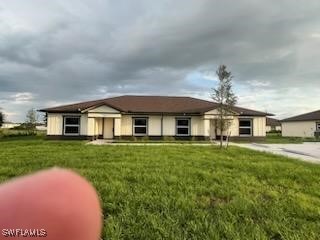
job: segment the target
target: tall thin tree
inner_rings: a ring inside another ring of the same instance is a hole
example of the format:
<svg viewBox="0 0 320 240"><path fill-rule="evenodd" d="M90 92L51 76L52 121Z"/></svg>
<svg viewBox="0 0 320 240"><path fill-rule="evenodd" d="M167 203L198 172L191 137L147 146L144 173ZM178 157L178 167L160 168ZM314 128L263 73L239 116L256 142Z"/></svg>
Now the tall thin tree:
<svg viewBox="0 0 320 240"><path fill-rule="evenodd" d="M4 114L1 110L0 112L0 127L3 125L5 118Z"/></svg>
<svg viewBox="0 0 320 240"><path fill-rule="evenodd" d="M233 77L231 72L227 71L227 67L224 65L220 65L217 70L216 73L218 77L218 83L217 87L212 89L212 93L211 96L214 101L218 103L218 109L217 107L218 114L218 118L216 121L216 127L220 133L220 148L224 147L223 146L223 142L224 132L228 130L230 126L231 122L228 118L232 113L232 108L237 102L237 96L233 93L232 86L232 81Z"/></svg>
<svg viewBox="0 0 320 240"><path fill-rule="evenodd" d="M33 108L29 110L28 111L26 115L26 119L25 124L27 129L31 131L35 130L36 129L36 125L38 118L36 110Z"/></svg>

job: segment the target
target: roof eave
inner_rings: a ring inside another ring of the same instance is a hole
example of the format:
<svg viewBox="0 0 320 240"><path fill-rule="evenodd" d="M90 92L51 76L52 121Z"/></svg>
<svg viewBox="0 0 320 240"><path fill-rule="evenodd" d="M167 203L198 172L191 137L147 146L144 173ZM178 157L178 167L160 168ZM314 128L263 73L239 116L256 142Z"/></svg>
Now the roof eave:
<svg viewBox="0 0 320 240"><path fill-rule="evenodd" d="M238 114L241 116L257 116L261 117L272 116L276 116L274 114L268 113L264 114L263 113L259 114Z"/></svg>
<svg viewBox="0 0 320 240"><path fill-rule="evenodd" d="M124 110L119 108L120 107L115 107L114 105L107 103L100 103L102 104L97 104L81 110L81 113L84 113L88 111L96 108L101 106L105 106L104 105L112 108L120 112L125 112Z"/></svg>
<svg viewBox="0 0 320 240"><path fill-rule="evenodd" d="M311 121L320 121L320 119L282 119L284 120L280 120L280 122L296 122Z"/></svg>
<svg viewBox="0 0 320 240"><path fill-rule="evenodd" d="M60 110L55 110L45 109L36 110L39 112L52 113L81 113L81 111L72 111L62 110L64 111Z"/></svg>

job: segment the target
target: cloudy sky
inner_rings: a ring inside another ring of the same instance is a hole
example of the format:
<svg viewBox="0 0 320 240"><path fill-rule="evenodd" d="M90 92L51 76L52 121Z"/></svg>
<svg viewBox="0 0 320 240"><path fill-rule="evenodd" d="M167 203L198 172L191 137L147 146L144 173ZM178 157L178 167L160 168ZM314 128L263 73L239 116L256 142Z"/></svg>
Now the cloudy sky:
<svg viewBox="0 0 320 240"><path fill-rule="evenodd" d="M26 111L30 108L40 108L62 104L123 94L185 95L208 99L210 90L216 83L215 70L219 64L226 64L234 76L234 90L239 98L239 105L273 113L280 118L313 110L320 109L320 13L320 1L270 0L260 1L202 0L118 1L96 0L27 0L0 1L0 105L10 121L23 121Z"/></svg>

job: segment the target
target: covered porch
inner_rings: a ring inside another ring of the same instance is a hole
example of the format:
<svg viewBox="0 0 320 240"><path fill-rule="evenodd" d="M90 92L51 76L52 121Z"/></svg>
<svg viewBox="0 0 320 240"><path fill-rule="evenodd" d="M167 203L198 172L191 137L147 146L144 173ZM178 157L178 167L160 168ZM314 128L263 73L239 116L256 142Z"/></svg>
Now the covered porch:
<svg viewBox="0 0 320 240"><path fill-rule="evenodd" d="M93 137L93 139L113 139L117 137L120 137L121 133L121 113L117 110L112 108L105 105L100 106L84 110L83 113L87 113L87 127L88 135Z"/></svg>
<svg viewBox="0 0 320 240"><path fill-rule="evenodd" d="M205 114L203 120L204 118L204 123L205 133L209 136L210 140L215 140L220 139L221 135L221 132L219 128L217 127L219 119L219 116L215 112L213 113ZM223 132L224 135L230 135L228 134L235 135L237 131L237 122L235 116L231 115L228 116L223 118L228 121L229 121L230 126L229 127L228 132Z"/></svg>
<svg viewBox="0 0 320 240"><path fill-rule="evenodd" d="M121 136L121 116L120 114L100 113L89 113L88 116L88 133L96 139L113 139Z"/></svg>

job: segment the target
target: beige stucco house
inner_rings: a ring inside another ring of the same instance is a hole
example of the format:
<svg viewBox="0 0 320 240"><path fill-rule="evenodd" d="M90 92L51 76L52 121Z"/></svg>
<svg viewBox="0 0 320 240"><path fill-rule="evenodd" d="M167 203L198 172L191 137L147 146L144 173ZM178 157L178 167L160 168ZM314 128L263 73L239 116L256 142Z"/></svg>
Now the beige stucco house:
<svg viewBox="0 0 320 240"><path fill-rule="evenodd" d="M17 127L21 125L21 123L6 122L4 122L1 127L2 128L9 129L13 129L11 128Z"/></svg>
<svg viewBox="0 0 320 240"><path fill-rule="evenodd" d="M161 139L165 137L173 137L177 139L215 139L221 137L215 126L215 122L217 118L217 103L212 102L189 97L149 96L121 96L99 100L79 103L39 110L47 113L47 136L51 139L94 139L98 138L109 139L123 139L135 137L147 137L151 139ZM266 113L238 107L233 107L232 112L228 118L232 122L229 131L231 138L245 138L260 139L266 137Z"/></svg>
<svg viewBox="0 0 320 240"><path fill-rule="evenodd" d="M266 132L279 131L279 133L282 129L281 126L281 122L278 120L273 118L267 117L266 120Z"/></svg>
<svg viewBox="0 0 320 240"><path fill-rule="evenodd" d="M289 137L314 137L320 134L320 110L319 110L317 111L316 111L300 115L285 119L281 121L282 129L282 136Z"/></svg>

